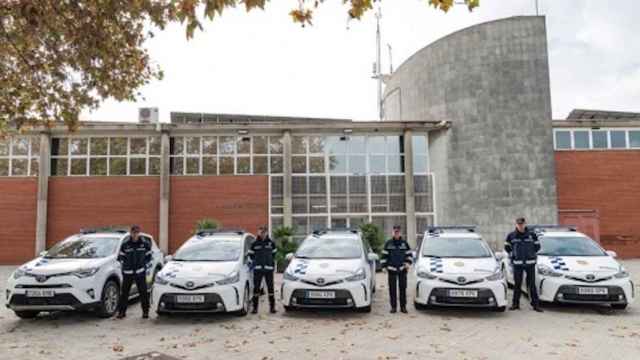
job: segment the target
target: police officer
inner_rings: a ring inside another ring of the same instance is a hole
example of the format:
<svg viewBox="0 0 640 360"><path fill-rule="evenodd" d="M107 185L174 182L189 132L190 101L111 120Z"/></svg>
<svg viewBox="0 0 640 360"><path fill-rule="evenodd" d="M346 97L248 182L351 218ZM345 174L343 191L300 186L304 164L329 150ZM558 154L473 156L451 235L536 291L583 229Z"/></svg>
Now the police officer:
<svg viewBox="0 0 640 360"><path fill-rule="evenodd" d="M268 234L267 228L264 226L259 228L258 234L256 239L252 244L249 251L249 256L252 261L254 268L253 274L254 278L254 283L253 306L252 313L256 314L258 311L259 298L263 277L266 283L268 291L268 296L270 307L270 313L276 313L274 286L274 272L275 268L274 257L277 251L276 245L270 238Z"/></svg>
<svg viewBox="0 0 640 360"><path fill-rule="evenodd" d="M539 301L535 283L535 266L537 257L537 253L540 249L540 243L536 234L527 228L525 218L521 217L516 219L516 229L507 236L505 243L505 251L509 254L513 269L514 283L513 302L510 310L518 310L521 294L521 289L523 278L523 274L526 273L527 286L532 307L536 312L543 312L539 305Z"/></svg>
<svg viewBox="0 0 640 360"><path fill-rule="evenodd" d="M137 225L132 225L130 232L130 236L123 242L117 259L121 263L122 269L123 281L118 313L117 318L125 318L127 309L130 290L133 282L135 282L139 295L142 307L144 319L148 318L149 306L149 295L147 290L146 273L151 264L152 258L152 249L151 244L140 235L140 227Z"/></svg>
<svg viewBox="0 0 640 360"><path fill-rule="evenodd" d="M412 263L412 253L409 245L401 236L401 229L399 225L393 226L393 237L384 244L381 262L382 267L388 271L388 282L391 308L390 313L397 313L397 293L399 287L400 303L400 309L402 313L407 313L406 302L407 273Z"/></svg>

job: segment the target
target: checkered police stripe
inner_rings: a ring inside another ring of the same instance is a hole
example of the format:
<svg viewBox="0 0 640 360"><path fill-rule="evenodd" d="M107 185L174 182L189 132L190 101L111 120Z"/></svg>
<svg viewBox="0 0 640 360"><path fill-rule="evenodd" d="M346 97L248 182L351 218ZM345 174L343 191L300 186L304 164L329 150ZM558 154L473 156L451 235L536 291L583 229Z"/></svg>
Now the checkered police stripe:
<svg viewBox="0 0 640 360"><path fill-rule="evenodd" d="M550 261L555 271L556 270L568 271L570 270L567 266L563 259L560 257L555 257L550 259Z"/></svg>
<svg viewBox="0 0 640 360"><path fill-rule="evenodd" d="M430 261L430 272L435 273L443 273L443 268L442 259L440 258L431 258Z"/></svg>

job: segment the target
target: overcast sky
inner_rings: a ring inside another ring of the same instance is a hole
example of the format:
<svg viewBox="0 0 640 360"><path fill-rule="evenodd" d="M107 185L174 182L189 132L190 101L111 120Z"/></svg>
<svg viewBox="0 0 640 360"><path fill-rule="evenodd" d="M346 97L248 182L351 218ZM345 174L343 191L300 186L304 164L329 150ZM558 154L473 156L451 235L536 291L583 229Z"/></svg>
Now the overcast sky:
<svg viewBox="0 0 640 360"><path fill-rule="evenodd" d="M316 12L313 26L303 28L289 20L288 11L298 3L294 0L271 0L265 11L255 10L248 14L241 8L230 10L212 22L205 22L205 32L197 32L194 39L186 41L183 28L176 25L168 28L148 43L150 54L165 72L165 78L142 88L145 99L135 103L120 103L107 100L96 112L83 114L82 119L118 121L136 121L138 106L159 106L161 121L168 121L170 111L347 118L359 120L377 120L375 81L370 78L375 54L375 19L372 11L360 21L347 22L346 9L339 0L327 0ZM553 116L557 120L565 117L572 108L640 111L640 20L640 0L599 1L593 0L540 0L540 13L546 15L549 46ZM385 0L382 5L383 71L389 70L386 42L393 47L393 64L395 69L412 54L433 41L454 31L482 22L511 16L535 14L535 0L481 0L481 6L471 13L463 6L458 6L447 14L427 6L427 0Z"/></svg>

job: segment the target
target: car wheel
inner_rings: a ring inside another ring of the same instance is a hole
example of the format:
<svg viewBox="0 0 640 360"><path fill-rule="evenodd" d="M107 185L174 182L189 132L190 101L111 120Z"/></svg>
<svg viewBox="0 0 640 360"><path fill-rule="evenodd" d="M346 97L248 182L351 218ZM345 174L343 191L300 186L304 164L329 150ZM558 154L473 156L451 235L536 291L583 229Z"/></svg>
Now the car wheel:
<svg viewBox="0 0 640 360"><path fill-rule="evenodd" d="M249 288L250 287L246 286L245 287L243 298L242 309L237 312L238 317L239 316L246 316L249 312L250 301L249 294Z"/></svg>
<svg viewBox="0 0 640 360"><path fill-rule="evenodd" d="M508 274L505 265L502 265L502 269L503 275L509 289L513 289L513 285L509 282Z"/></svg>
<svg viewBox="0 0 640 360"><path fill-rule="evenodd" d="M120 291L119 286L116 281L112 280L108 280L105 284L103 288L101 300L98 306L97 313L99 317L106 318L110 317L114 315L118 308L120 295Z"/></svg>
<svg viewBox="0 0 640 360"><path fill-rule="evenodd" d="M506 310L506 306L501 306L493 308L493 311L496 312L505 312Z"/></svg>
<svg viewBox="0 0 640 360"><path fill-rule="evenodd" d="M15 315L22 319L32 319L37 317L39 313L39 311L14 311Z"/></svg>
<svg viewBox="0 0 640 360"><path fill-rule="evenodd" d="M627 304L611 304L612 309L619 310L623 310L627 308Z"/></svg>
<svg viewBox="0 0 640 360"><path fill-rule="evenodd" d="M370 313L372 309L372 306L370 305L368 305L366 306L355 309L360 313Z"/></svg>
<svg viewBox="0 0 640 360"><path fill-rule="evenodd" d="M414 301L414 308L417 310L424 310L428 309L428 306Z"/></svg>
<svg viewBox="0 0 640 360"><path fill-rule="evenodd" d="M295 308L291 306L285 306L287 305L283 306L286 313L287 312L291 312L295 311Z"/></svg>

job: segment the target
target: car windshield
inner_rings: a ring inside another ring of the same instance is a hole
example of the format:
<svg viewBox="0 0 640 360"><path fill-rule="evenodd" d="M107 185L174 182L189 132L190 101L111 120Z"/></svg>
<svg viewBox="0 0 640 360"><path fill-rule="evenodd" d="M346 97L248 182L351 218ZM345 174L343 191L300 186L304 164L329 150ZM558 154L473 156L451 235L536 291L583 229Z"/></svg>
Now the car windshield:
<svg viewBox="0 0 640 360"><path fill-rule="evenodd" d="M234 261L240 258L242 251L242 242L238 239L208 239L186 244L177 251L174 258L175 261Z"/></svg>
<svg viewBox="0 0 640 360"><path fill-rule="evenodd" d="M347 259L360 258L363 253L361 241L356 237L333 238L321 237L309 237L303 241L296 253L295 256L299 258L307 258L312 259L316 258L333 259Z"/></svg>
<svg viewBox="0 0 640 360"><path fill-rule="evenodd" d="M482 240L478 238L468 238L463 237L459 238L445 237L433 237L425 239L425 243L422 248L422 255L430 257L457 258L480 258L491 257L492 255L491 251L486 243Z"/></svg>
<svg viewBox="0 0 640 360"><path fill-rule="evenodd" d="M562 237L544 236L540 238L541 244L541 249L538 255L555 256L606 256L606 253L591 239L587 237L581 237L577 236L571 237Z"/></svg>
<svg viewBox="0 0 640 360"><path fill-rule="evenodd" d="M112 255L116 252L120 241L120 237L98 237L94 236L88 237L82 236L80 237L72 237L58 243L46 252L45 258L100 258Z"/></svg>

